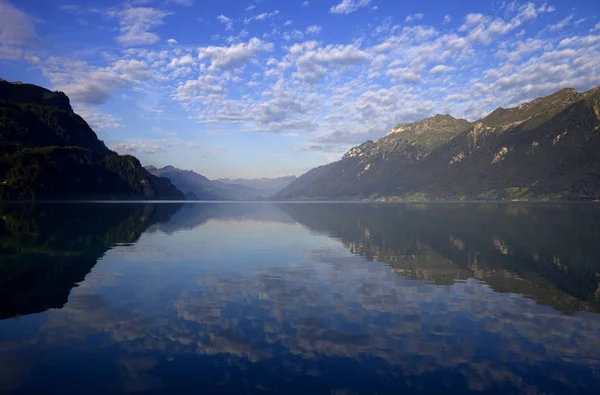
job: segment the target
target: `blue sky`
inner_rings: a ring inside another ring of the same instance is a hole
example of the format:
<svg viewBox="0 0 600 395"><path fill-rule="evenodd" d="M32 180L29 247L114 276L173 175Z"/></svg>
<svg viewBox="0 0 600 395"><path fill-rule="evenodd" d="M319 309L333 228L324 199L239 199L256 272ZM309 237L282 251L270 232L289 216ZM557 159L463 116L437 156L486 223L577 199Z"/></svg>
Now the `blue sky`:
<svg viewBox="0 0 600 395"><path fill-rule="evenodd" d="M132 153L145 164L168 165L194 170L211 178L299 175L315 166L335 160L354 145L384 136L395 124L415 121L441 112L473 120L499 106L507 107L569 86L584 91L600 84L600 1L577 0L549 2L349 0L133 0L126 1L62 0L0 0L0 77L43 85L69 94L74 109L87 120L109 147L121 153Z"/></svg>

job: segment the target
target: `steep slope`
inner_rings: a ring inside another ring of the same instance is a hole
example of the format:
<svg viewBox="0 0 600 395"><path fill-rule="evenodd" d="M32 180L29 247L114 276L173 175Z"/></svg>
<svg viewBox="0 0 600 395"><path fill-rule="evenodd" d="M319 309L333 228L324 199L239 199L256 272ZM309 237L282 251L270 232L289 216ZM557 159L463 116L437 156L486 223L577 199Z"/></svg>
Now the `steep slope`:
<svg viewBox="0 0 600 395"><path fill-rule="evenodd" d="M184 199L183 195L167 179L159 179L146 172L137 159L131 156L120 156L108 149L84 120L72 111L68 97L64 93L51 91L35 85L0 81L0 200L29 199Z"/></svg>
<svg viewBox="0 0 600 395"><path fill-rule="evenodd" d="M499 108L480 121L472 123L447 116L438 116L408 125L399 125L387 136L375 142L370 141L352 149L339 161L310 171L279 193L277 198L290 199L347 198L412 199L600 199L600 87L581 94L572 89L564 89L552 95L509 109Z"/></svg>
<svg viewBox="0 0 600 395"><path fill-rule="evenodd" d="M434 151L468 129L471 125L468 121L454 118L448 115L437 115L418 122L398 125L386 136L376 141L369 141L348 151L340 161L316 168L301 176L287 187L280 191L276 196L282 198L350 198L356 196L367 197L373 194L401 172L407 171L411 166L427 157Z"/></svg>
<svg viewBox="0 0 600 395"><path fill-rule="evenodd" d="M84 147L96 154L103 156L116 154L108 149L84 120L72 110L69 99L63 92L53 92L35 85L18 83L10 83L0 78L0 110L1 140L5 142L12 142L24 147L71 146Z"/></svg>

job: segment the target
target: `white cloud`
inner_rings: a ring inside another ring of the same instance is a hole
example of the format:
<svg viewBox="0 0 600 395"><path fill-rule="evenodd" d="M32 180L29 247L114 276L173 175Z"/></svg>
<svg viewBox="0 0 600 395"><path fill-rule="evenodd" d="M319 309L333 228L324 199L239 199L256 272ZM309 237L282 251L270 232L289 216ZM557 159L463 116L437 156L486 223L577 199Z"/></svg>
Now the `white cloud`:
<svg viewBox="0 0 600 395"><path fill-rule="evenodd" d="M198 142L183 140L179 138L170 138L168 139L131 139L123 143L111 145L109 148L121 154L136 154L140 153L147 154L154 154L168 151L171 148L201 149L205 147Z"/></svg>
<svg viewBox="0 0 600 395"><path fill-rule="evenodd" d="M596 31L600 31L600 23L598 23L589 31L593 32Z"/></svg>
<svg viewBox="0 0 600 395"><path fill-rule="evenodd" d="M234 29L233 28L233 20L230 18L224 15L218 15L217 18L217 20L225 25L227 31Z"/></svg>
<svg viewBox="0 0 600 395"><path fill-rule="evenodd" d="M188 66L194 63L194 59L191 54L187 54L183 56L180 56L182 57L172 59L172 60L167 67L172 68L176 68L184 66Z"/></svg>
<svg viewBox="0 0 600 395"><path fill-rule="evenodd" d="M17 60L22 58L23 56L23 51L19 48L14 47L10 46L0 46L0 59Z"/></svg>
<svg viewBox="0 0 600 395"><path fill-rule="evenodd" d="M70 59L51 57L38 64L57 90L65 92L77 104L84 104L91 105L104 103L117 89L134 86L141 82L152 78L152 73L146 62L138 60L120 60L107 67L94 67L83 61L74 61Z"/></svg>
<svg viewBox="0 0 600 395"><path fill-rule="evenodd" d="M459 29L459 31L468 31L468 40L484 44L490 44L496 38L507 33L512 30L520 26L525 22L529 20L534 20L540 15L544 13L553 12L554 8L546 5L545 3L538 7L531 2L514 9L518 12L515 16L508 20L486 16L482 14L468 14L465 18L464 22Z"/></svg>
<svg viewBox="0 0 600 395"><path fill-rule="evenodd" d="M252 38L246 43L235 44L228 47L222 46L212 46L199 48L199 59L203 59L207 58L211 60L211 64L208 70L228 69L236 66L242 64L256 55L262 52L273 51L273 44L264 42L257 38Z"/></svg>
<svg viewBox="0 0 600 395"><path fill-rule="evenodd" d="M246 7L245 11L251 11L255 9L257 7L254 5L248 5L250 6Z"/></svg>
<svg viewBox="0 0 600 395"><path fill-rule="evenodd" d="M504 48L498 51L497 54L500 58L507 58L509 61L514 62L522 58L528 54L542 49L544 45L548 44L542 40L529 38L524 41L515 42L508 48Z"/></svg>
<svg viewBox="0 0 600 395"><path fill-rule="evenodd" d="M158 9L147 7L132 7L120 10L111 10L108 15L117 19L120 25L120 30L121 34L115 40L120 44L126 46L146 45L153 44L161 39L156 33L149 31L153 28L162 24L164 18L170 14L164 11Z"/></svg>
<svg viewBox="0 0 600 395"><path fill-rule="evenodd" d="M194 0L168 0L172 3L177 4L183 6L189 6L193 5Z"/></svg>
<svg viewBox="0 0 600 395"><path fill-rule="evenodd" d="M316 35L320 33L322 29L322 27L317 25L312 25L306 28L306 34L309 34Z"/></svg>
<svg viewBox="0 0 600 395"><path fill-rule="evenodd" d="M301 31L297 29L294 30L289 32L285 32L283 35L284 40L289 41L293 40L296 41L302 40L304 37L304 33Z"/></svg>
<svg viewBox="0 0 600 395"><path fill-rule="evenodd" d="M391 17L381 17L363 33L343 38L343 45L332 36L322 34L321 26L288 22L276 11L253 15L257 9L247 9L248 22L262 20L260 36L250 39L251 28L240 23L245 18L220 15L216 18L226 29L243 28L214 38L216 42L191 51L172 38L161 42L164 46L102 51L101 56L81 52L73 59L49 58L17 46L0 45L0 58L28 59L28 64L43 71L55 88L65 91L93 127L99 130L116 128L125 122L97 111L94 105L101 104L117 94L161 97L159 106L167 112L170 98L195 121L205 125L228 125L222 129L251 132L306 135L302 148L337 153L365 140L382 136L398 122L411 122L440 112L473 119L499 106L507 106L569 85L581 89L598 84L600 37L586 29L579 35L573 34L577 21L563 14L545 29L532 30L526 24L553 9L538 2L502 6L499 13L455 15L456 27L449 15L438 17L444 26L433 27L418 23L422 14L408 16L413 24L396 25ZM126 19L124 8L110 10L112 16L119 19L122 36L135 37L141 45L158 37L155 29L167 14L153 8L149 15ZM161 139L120 141L121 152L155 152L161 150ZM330 2L339 14L372 9L373 3L337 0ZM320 33L319 41L302 41ZM0 37L4 37L7 25L1 24ZM168 4L168 0L153 3ZM548 33L557 30L561 35Z"/></svg>
<svg viewBox="0 0 600 395"><path fill-rule="evenodd" d="M267 19L272 18L280 14L280 12L277 10L274 11L269 13L263 13L250 17L245 18L244 21L245 24L248 24L254 20L261 21L263 21Z"/></svg>
<svg viewBox="0 0 600 395"><path fill-rule="evenodd" d="M409 15L405 18L405 22L408 23L413 21L420 20L424 18L424 14L420 13L416 13L416 14Z"/></svg>
<svg viewBox="0 0 600 395"><path fill-rule="evenodd" d="M225 90L222 85L222 81L214 75L200 75L196 80L189 80L177 87L174 95L175 99L181 102L186 103L197 101L206 104L210 104L216 100L222 100L225 94Z"/></svg>
<svg viewBox="0 0 600 395"><path fill-rule="evenodd" d="M329 45L325 47L318 47L317 43L313 41L309 41L302 44L296 44L291 47L289 53L294 56L297 56L296 61L297 72L296 77L309 82L315 82L322 78L327 72L327 67L334 66L350 66L366 62L372 57L369 54L354 45Z"/></svg>
<svg viewBox="0 0 600 395"><path fill-rule="evenodd" d="M550 31L555 31L564 29L574 17L573 15L569 15L560 21L556 24L555 25L551 25L549 28Z"/></svg>
<svg viewBox="0 0 600 395"><path fill-rule="evenodd" d="M600 36L596 35L590 35L586 36L576 36L564 39L559 42L558 46L559 48L564 47L586 47L593 44L600 42Z"/></svg>
<svg viewBox="0 0 600 395"><path fill-rule="evenodd" d="M430 75L431 74L442 74L454 71L455 69L455 67L444 65L437 65L433 67L429 70Z"/></svg>
<svg viewBox="0 0 600 395"><path fill-rule="evenodd" d="M227 37L226 41L230 43L238 42L240 41L249 35L248 31L245 29L241 31L240 31L237 36L231 36Z"/></svg>
<svg viewBox="0 0 600 395"><path fill-rule="evenodd" d="M88 107L76 107L75 112L83 118L95 132L111 129L115 129L123 126L121 123L122 120L112 115L100 112Z"/></svg>
<svg viewBox="0 0 600 395"><path fill-rule="evenodd" d="M304 1L302 4L303 7L309 7L309 3L308 1Z"/></svg>
<svg viewBox="0 0 600 395"><path fill-rule="evenodd" d="M332 7L329 12L335 14L348 14L356 11L360 8L368 6L372 0L343 0L342 2Z"/></svg>
<svg viewBox="0 0 600 395"><path fill-rule="evenodd" d="M18 9L6 2L0 0L0 43L4 46L17 46L34 42L38 40L36 32L31 18L24 12Z"/></svg>
<svg viewBox="0 0 600 395"><path fill-rule="evenodd" d="M269 13L264 13L260 14L255 17L256 20L264 20L268 18L270 18L279 14L279 12L277 9L276 11Z"/></svg>
<svg viewBox="0 0 600 395"><path fill-rule="evenodd" d="M37 43L39 40L31 17L24 12L20 10L8 3L0 0L0 59L18 60L24 57L23 47Z"/></svg>
<svg viewBox="0 0 600 395"><path fill-rule="evenodd" d="M405 67L398 68L391 68L385 73L390 76L394 81L403 83L408 84L415 84L420 83L421 79L419 74Z"/></svg>

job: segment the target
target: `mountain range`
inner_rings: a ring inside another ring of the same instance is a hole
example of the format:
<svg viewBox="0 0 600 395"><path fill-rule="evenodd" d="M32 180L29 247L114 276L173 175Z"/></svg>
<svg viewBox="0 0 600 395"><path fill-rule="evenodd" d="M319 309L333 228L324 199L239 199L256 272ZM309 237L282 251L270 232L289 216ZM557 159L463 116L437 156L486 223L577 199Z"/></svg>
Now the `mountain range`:
<svg viewBox="0 0 600 395"><path fill-rule="evenodd" d="M386 136L376 141L368 141L349 150L341 160L310 170L275 195L275 199L359 199L388 200L543 199L600 200L600 86L582 94L573 89L563 89L549 96L536 99L513 108L499 108L480 120L472 122L447 115L437 115L418 122L398 125Z"/></svg>
<svg viewBox="0 0 600 395"><path fill-rule="evenodd" d="M187 198L191 200L253 200L264 199L273 195L283 188L291 183L296 178L295 176L275 178L247 179L237 179L233 180L227 179L210 180L204 176L193 171L179 169L172 166L166 166L162 168L158 168L154 166L146 166L145 169L153 175L169 179L179 190L183 191Z"/></svg>
<svg viewBox="0 0 600 395"><path fill-rule="evenodd" d="M34 85L0 80L0 200L61 199L136 199L261 200L265 199L290 200L348 199L355 200L600 200L600 86L582 93L572 89L563 89L549 96L536 99L513 108L498 108L482 119L473 122L441 114L413 123L399 124L387 135L375 141L368 141L351 149L338 161L315 168L297 178L293 176L270 179L209 179L195 172L167 166L160 169L152 166L145 168L132 155L119 155L107 148L85 121L74 112L66 95Z"/></svg>
<svg viewBox="0 0 600 395"><path fill-rule="evenodd" d="M217 179L216 182L218 182L230 185L241 185L260 192L262 196L270 196L274 195L281 190L289 185L296 180L297 176L283 176L285 177L269 178L263 178L245 179L241 178L233 179Z"/></svg>
<svg viewBox="0 0 600 395"><path fill-rule="evenodd" d="M167 179L154 176L147 172L135 157L128 155L120 155L108 149L84 120L72 110L68 96L61 92L53 92L39 86L17 82L13 83L0 79L0 181L0 200L65 199L184 199L184 195Z"/></svg>

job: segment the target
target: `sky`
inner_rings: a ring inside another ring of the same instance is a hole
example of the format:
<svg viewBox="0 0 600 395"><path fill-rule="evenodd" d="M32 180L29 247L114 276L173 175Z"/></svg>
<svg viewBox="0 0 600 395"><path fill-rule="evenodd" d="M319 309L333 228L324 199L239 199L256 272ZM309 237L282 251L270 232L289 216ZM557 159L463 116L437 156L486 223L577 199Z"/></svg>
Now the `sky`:
<svg viewBox="0 0 600 395"><path fill-rule="evenodd" d="M301 0L0 0L0 78L37 84L67 93L76 112L81 114L111 149L138 157L144 165L170 165L199 172L209 178L270 177L301 174L312 168L339 159L348 149L370 139L382 138L396 124L412 122L441 113L474 121L498 107L510 107L569 86L583 92L600 84L600 1L590 0L511 2L497 1Z"/></svg>

